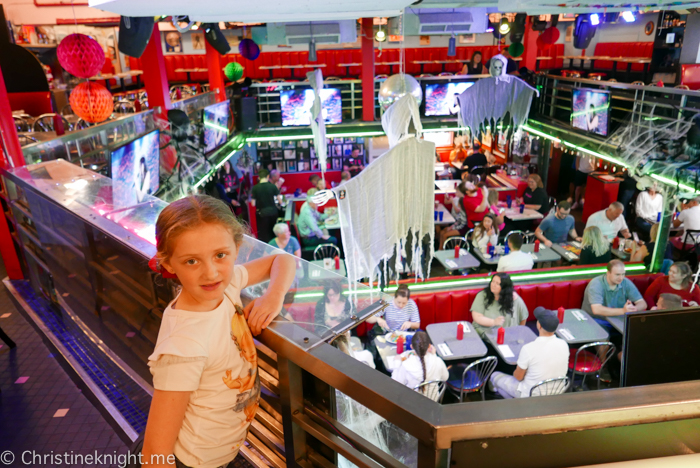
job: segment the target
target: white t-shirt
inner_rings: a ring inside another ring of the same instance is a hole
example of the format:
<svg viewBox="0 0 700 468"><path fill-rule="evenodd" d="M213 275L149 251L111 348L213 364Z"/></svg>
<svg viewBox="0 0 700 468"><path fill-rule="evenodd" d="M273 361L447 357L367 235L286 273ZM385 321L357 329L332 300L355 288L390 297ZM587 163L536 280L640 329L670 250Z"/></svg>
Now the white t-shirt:
<svg viewBox="0 0 700 468"><path fill-rule="evenodd" d="M590 157L586 156L578 156L576 163L576 169L581 172L588 174L594 171L595 169L594 159Z"/></svg>
<svg viewBox="0 0 700 468"><path fill-rule="evenodd" d="M176 299L165 309L154 352L148 359L155 389L169 391L192 391L173 454L188 467L212 468L227 464L235 458L246 437L248 427L257 409L260 391L255 345L246 321L242 314L240 292L248 283L248 273L244 266L237 265L231 282L225 291L223 300L217 308L208 312L195 312L171 308Z"/></svg>
<svg viewBox="0 0 700 468"><path fill-rule="evenodd" d="M547 337L539 337L534 341L523 346L518 357L517 366L527 371L524 378L518 385L518 391L521 397L528 397L532 387L544 380L566 376L568 371L569 351L568 343L554 335Z"/></svg>
<svg viewBox="0 0 700 468"><path fill-rule="evenodd" d="M677 219L681 221L685 230L700 230L700 204L691 208L686 209L680 212ZM685 239L685 233L681 239L684 241ZM698 241L700 241L700 235L698 235Z"/></svg>
<svg viewBox="0 0 700 468"><path fill-rule="evenodd" d="M497 272L506 272L530 270L534 267L534 261L530 254L522 251L513 251L507 255L501 257L498 262Z"/></svg>
<svg viewBox="0 0 700 468"><path fill-rule="evenodd" d="M413 389L421 383L431 381L445 381L450 377L446 366L443 360L434 353L428 351L424 357L426 368L426 379L423 381L423 369L419 358L414 352L410 352L406 360L402 362L400 366L392 372L392 378L400 383Z"/></svg>
<svg viewBox="0 0 700 468"><path fill-rule="evenodd" d="M663 212L663 196L659 193L655 194L653 199L647 190L638 194L635 207L637 216L645 220L653 223L657 222L658 213Z"/></svg>
<svg viewBox="0 0 700 468"><path fill-rule="evenodd" d="M588 219L586 224L586 228L592 226L597 226L601 231L604 237L606 237L609 242L612 242L613 238L617 237L620 231L629 229L622 215L618 216L615 220L611 221L606 217L606 210L601 210L591 215Z"/></svg>

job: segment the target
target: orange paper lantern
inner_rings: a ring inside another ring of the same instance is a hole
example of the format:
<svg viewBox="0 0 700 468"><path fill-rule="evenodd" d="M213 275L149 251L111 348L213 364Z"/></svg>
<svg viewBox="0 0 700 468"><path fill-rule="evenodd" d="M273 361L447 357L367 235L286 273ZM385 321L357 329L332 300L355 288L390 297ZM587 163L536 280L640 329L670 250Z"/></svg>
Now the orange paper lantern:
<svg viewBox="0 0 700 468"><path fill-rule="evenodd" d="M110 92L103 86L97 83L88 81L80 84L71 92L69 101L72 109L76 114L84 120L91 123L98 123L103 121L110 117L113 112L113 98Z"/></svg>

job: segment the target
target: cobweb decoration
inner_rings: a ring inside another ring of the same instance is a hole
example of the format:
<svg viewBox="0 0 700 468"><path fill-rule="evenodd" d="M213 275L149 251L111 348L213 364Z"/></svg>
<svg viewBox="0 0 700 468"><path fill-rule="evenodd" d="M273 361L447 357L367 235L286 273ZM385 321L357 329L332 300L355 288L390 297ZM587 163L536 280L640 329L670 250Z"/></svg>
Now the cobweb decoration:
<svg viewBox="0 0 700 468"><path fill-rule="evenodd" d="M434 221L433 215L434 171L435 144L431 142L420 140L414 135L406 133L412 119L419 115L415 99L408 95L400 99L387 110L392 117L387 121L383 119L384 129L390 140L397 142L389 151L375 160L359 174L333 191L337 199L348 278L351 287L364 278L369 278L371 284L376 278L377 266L396 254L398 260L401 246L405 245L410 232L413 239L421 240L430 237L424 253L422 242L411 242L411 269L416 272L416 279L429 276L429 271L423 271L423 255L427 256L427 266L433 257ZM414 128L420 128L420 121L413 121Z"/></svg>
<svg viewBox="0 0 700 468"><path fill-rule="evenodd" d="M321 70L317 68L312 72L307 73L307 78L314 92L314 99L311 111L311 127L314 139L314 144L316 153L324 181L325 181L325 175L327 155L326 133L325 122L322 110L322 104L320 94L323 84L323 78Z"/></svg>

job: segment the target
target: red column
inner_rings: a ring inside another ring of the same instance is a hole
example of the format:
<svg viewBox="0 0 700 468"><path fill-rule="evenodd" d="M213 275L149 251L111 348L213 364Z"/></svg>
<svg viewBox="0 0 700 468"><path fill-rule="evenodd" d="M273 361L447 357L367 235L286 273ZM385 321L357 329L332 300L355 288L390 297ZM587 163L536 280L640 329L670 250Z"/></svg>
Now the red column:
<svg viewBox="0 0 700 468"><path fill-rule="evenodd" d="M0 167L5 168L24 166L25 162L14 123L3 76L0 69ZM0 213L0 254L4 263L6 270L10 279L23 279L23 276L19 260L10 232L7 219L4 213ZM11 159L7 160L5 151Z"/></svg>
<svg viewBox="0 0 700 468"><path fill-rule="evenodd" d="M532 71L536 71L537 43L537 39L539 35L539 32L532 30L532 16L528 16L525 27L525 31L522 42L524 47L524 52L522 56L522 60L519 65L519 67L525 67Z"/></svg>
<svg viewBox="0 0 700 468"><path fill-rule="evenodd" d="M172 106L169 91L169 87L162 48L158 23L156 22L149 42L141 58L143 66L143 77L150 108L161 107L164 115Z"/></svg>
<svg viewBox="0 0 700 468"><path fill-rule="evenodd" d="M224 78L221 63L221 56L208 41L205 41L206 49L206 56L208 71L210 90L211 91L216 93L217 102L221 102L225 100Z"/></svg>
<svg viewBox="0 0 700 468"><path fill-rule="evenodd" d="M375 117L374 100L374 45L373 18L363 18L361 27L362 33L361 43L362 45L362 66L361 77L363 96L362 104L363 108L362 121L374 121Z"/></svg>

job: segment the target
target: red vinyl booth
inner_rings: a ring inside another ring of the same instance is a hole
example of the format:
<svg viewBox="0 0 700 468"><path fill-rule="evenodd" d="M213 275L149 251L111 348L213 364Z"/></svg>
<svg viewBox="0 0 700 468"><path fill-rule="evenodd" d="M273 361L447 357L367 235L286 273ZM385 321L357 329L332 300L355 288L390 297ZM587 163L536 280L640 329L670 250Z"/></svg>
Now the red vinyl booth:
<svg viewBox="0 0 700 468"><path fill-rule="evenodd" d="M595 47L593 56L623 57L628 58L651 58L653 49L653 42L629 42L625 43L598 43ZM594 69L600 69L613 70L613 62L608 60L595 60ZM632 64L631 69L633 71L640 72L644 70L644 64ZM626 70L627 64L623 64L618 63L617 70Z"/></svg>
<svg viewBox="0 0 700 468"><path fill-rule="evenodd" d="M537 57L543 57L541 56L552 57L552 59L540 60L538 70L543 70L559 68L563 68L563 58L561 58L564 54L564 43L556 44L548 45L543 48L537 48Z"/></svg>
<svg viewBox="0 0 700 468"><path fill-rule="evenodd" d="M681 84L686 85L692 90L700 90L700 64L681 64Z"/></svg>

